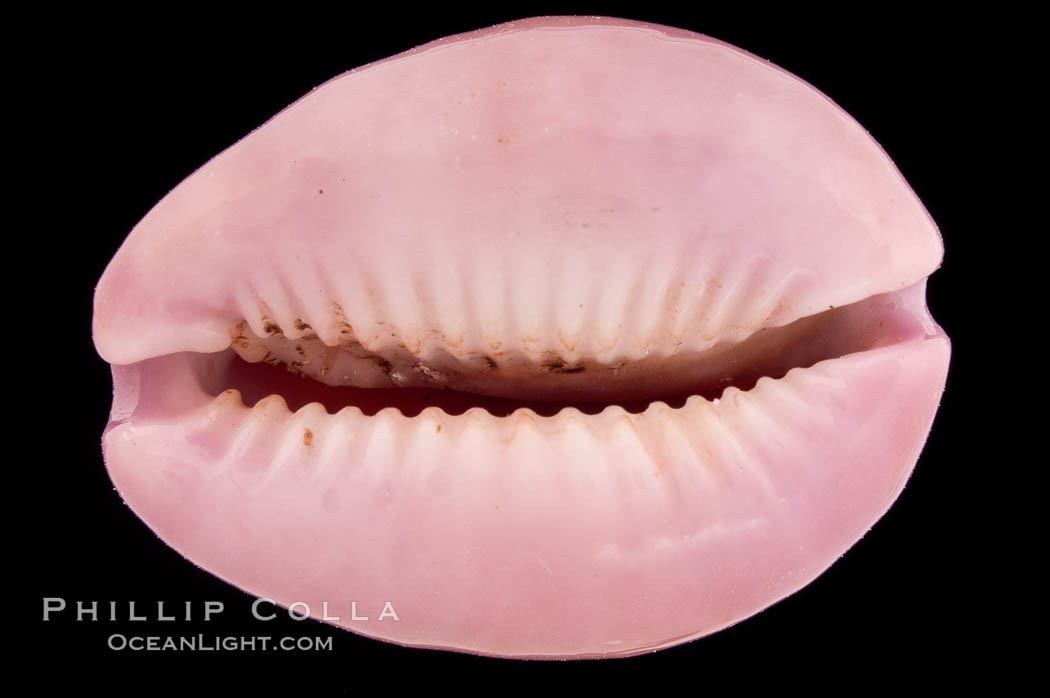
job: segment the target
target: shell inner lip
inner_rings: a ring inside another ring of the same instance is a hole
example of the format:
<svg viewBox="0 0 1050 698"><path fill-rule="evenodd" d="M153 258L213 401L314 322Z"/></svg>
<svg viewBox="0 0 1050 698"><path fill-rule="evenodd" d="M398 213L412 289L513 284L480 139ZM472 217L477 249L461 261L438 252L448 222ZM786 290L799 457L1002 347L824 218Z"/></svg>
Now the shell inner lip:
<svg viewBox="0 0 1050 698"><path fill-rule="evenodd" d="M693 356L655 352L653 360L609 366L585 361L578 364L552 364L550 357L513 366L501 375L501 367L461 360L452 372L443 363L439 370L414 355L408 364L396 354L355 351L350 360L372 368L355 374L358 385L341 385L330 369L324 377L309 374L309 360L297 362L294 356L305 356L304 338L290 339L277 332L265 339L254 337L251 352L235 344L220 354L222 369L209 375L197 374L200 385L211 397L236 389L245 405L252 406L270 395L279 395L293 412L311 403L320 403L331 414L352 406L369 416L392 407L411 419L432 406L457 416L477 407L503 418L522 408L542 417L552 417L568 407L593 416L614 404L635 415L660 402L677 410L695 395L714 401L728 388L750 390L760 378L779 379L791 371L854 353L942 334L925 310L925 279L900 291L874 295L858 302L809 315L781 327L761 329L743 341L715 347ZM292 361L281 360L290 347L295 351Z"/></svg>

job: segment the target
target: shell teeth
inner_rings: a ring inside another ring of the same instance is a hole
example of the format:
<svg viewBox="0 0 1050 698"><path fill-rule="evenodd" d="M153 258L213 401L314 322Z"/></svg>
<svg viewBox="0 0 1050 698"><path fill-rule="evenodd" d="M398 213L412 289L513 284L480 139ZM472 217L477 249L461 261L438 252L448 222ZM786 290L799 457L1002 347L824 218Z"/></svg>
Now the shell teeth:
<svg viewBox="0 0 1050 698"><path fill-rule="evenodd" d="M236 389L225 390L203 405L186 425L162 423L149 428L185 431L183 438L203 453L201 475L211 478L226 471L243 491L252 495L268 488L278 472L324 482L344 475L347 468L361 469L365 477L394 481L421 475L439 480L446 476L433 471L437 451L450 455L460 468L484 470L503 457L525 470L528 458L543 459L540 478L555 488L562 478L595 477L595 486L615 487L621 493L656 491L672 508L686 491L730 487L776 503L784 486L807 473L786 471L781 454L801 449L808 434L833 431L839 394L847 387L839 361L828 361L808 369L794 369L781 379L762 378L750 391L729 388L713 403L693 395L678 409L656 401L639 415L612 404L596 415L587 415L571 407L545 418L524 407L502 418L477 407L453 417L438 407L430 407L410 418L390 406L369 417L356 407L347 407L332 416L319 403L311 403L292 413L283 397L273 394L246 409ZM732 462L733 470L718 466Z"/></svg>
<svg viewBox="0 0 1050 698"><path fill-rule="evenodd" d="M682 244L668 252L606 255L602 280L587 271L595 265L585 257L592 250L568 249L553 262L540 251L523 251L514 259L501 258L498 251L483 250L468 264L436 248L428 257L428 264L417 269L386 270L382 263L366 265L357 260L293 259L233 289L234 302L250 330L259 337L280 335L292 339L317 337L328 347L355 341L371 353L405 352L425 362L436 356L487 357L498 363L511 355L537 363L555 357L566 366L588 360L607 365L688 351L700 351L725 341L741 341L761 327L782 324L800 315L787 299L799 296L810 270L799 270L780 278L767 254L756 254L734 263L711 243Z"/></svg>
<svg viewBox="0 0 1050 698"><path fill-rule="evenodd" d="M296 338L301 338L316 335L326 346L334 346L338 345L345 320L342 316L341 309L335 300L334 285L321 265L311 259L304 263L312 280L316 292L302 294L303 308L298 329L302 332Z"/></svg>
<svg viewBox="0 0 1050 698"><path fill-rule="evenodd" d="M663 321L667 310L664 304L669 287L675 283L677 279L673 273L666 273L667 264L650 254L644 254L635 270L635 289L630 296L629 305L622 309L627 320L624 325L624 333L628 339L631 351L627 358L635 358L652 355L662 356L670 353L674 346L666 338L658 334L658 327ZM631 305L637 305L640 311L630 312Z"/></svg>
<svg viewBox="0 0 1050 698"><path fill-rule="evenodd" d="M512 320L508 313L513 292L511 276L501 274L501 268L495 264L467 264L462 277L465 285L463 290L467 301L463 306L474 320L470 326L478 329L477 350L495 361L509 348L507 337L511 336ZM485 294L472 293L471 289L489 289Z"/></svg>
<svg viewBox="0 0 1050 698"><path fill-rule="evenodd" d="M742 265L732 270L727 270L725 279L716 285L717 290L712 296L712 306L709 312L709 330L713 336L736 341L741 331L753 326L757 319L760 324L763 319L753 317L754 299L759 298L764 271L768 268L768 258L764 255L756 255L751 257ZM727 338L725 330L732 325Z"/></svg>
<svg viewBox="0 0 1050 698"><path fill-rule="evenodd" d="M289 413L284 399L274 394L258 402L248 413L234 435L220 470L230 469L232 478L245 492L256 493L264 489L281 464L271 456L288 433L282 428Z"/></svg>
<svg viewBox="0 0 1050 698"><path fill-rule="evenodd" d="M634 357L604 365L592 341L597 333L581 330L582 339L559 337L562 349L539 354L508 350L490 354L478 352L480 333L451 337L433 331L418 350L397 343L393 332L382 353L372 353L345 322L340 345L328 346L304 319L296 318L297 330L305 335L297 340L278 331L258 338L245 322L232 341L233 350L247 361L283 364L296 373L308 375L330 386L355 386L359 388L387 388L450 389L460 396L444 404L456 414L466 407L464 395L470 394L522 401L556 401L571 403L651 400L695 393L712 394L732 384L749 386L762 375L781 376L793 366L809 366L821 360L871 348L878 343L900 341L909 334L925 331L915 317L922 314L921 306L907 305L905 296L890 294L820 313L779 328L753 333L746 327L727 328L721 336L740 334L740 343L724 342L702 353L667 332L665 319L639 320L622 332L620 338L648 336L648 344L641 343L632 350ZM806 274L797 274L770 292L763 287L767 258L757 255L732 278L725 293L711 293L689 304L689 313L734 316L757 320L782 312L782 294L805 283ZM646 283L639 277L625 288L635 288L645 304L658 297L670 303L679 303L671 285ZM564 313L561 320L548 323L548 329L584 320L582 314ZM425 398L409 393L407 401L396 401L416 413L412 403ZM315 396L329 404L350 395ZM506 414L507 403L489 403L496 413ZM420 298L425 298L427 285L415 284ZM420 305L420 313L437 312L438 308ZM292 307L294 314L315 318Z"/></svg>
<svg viewBox="0 0 1050 698"><path fill-rule="evenodd" d="M465 289L466 268L467 264L439 250L434 250L432 271L415 282L416 294L421 306L421 316L428 318L442 318L436 333L432 327L426 331L422 355L425 359L435 350L446 350L455 355L460 356L471 353L485 353L482 331L474 332L471 328L485 328L484 324L480 323L471 296Z"/></svg>
<svg viewBox="0 0 1050 698"><path fill-rule="evenodd" d="M576 363L588 353L595 356L593 344L588 341L586 332L587 316L583 299L588 298L592 282L582 275L573 275L566 267L574 266L571 260L563 258L552 262L558 266L551 278L552 287L547 298L545 313L546 330L545 344L555 350L564 363ZM577 303L558 302L558 299L580 299Z"/></svg>
<svg viewBox="0 0 1050 698"><path fill-rule="evenodd" d="M268 336L269 325L272 321L273 314L268 305L262 300L254 289L247 285L237 285L233 291L234 301L243 320L255 336L260 337ZM238 337L238 332L234 332L234 336Z"/></svg>
<svg viewBox="0 0 1050 698"><path fill-rule="evenodd" d="M488 273L466 275L438 249L426 268L387 275L380 264L369 272L339 273L342 287L331 287L324 273L312 280L282 272L257 285L243 287L236 295L247 319L231 338L234 350L249 362L281 363L332 386L437 388L510 399L579 402L652 399L719 389L737 380L750 384L765 370L780 375L793 365L809 365L842 346L853 352L871 347L858 342L878 339L878 331L847 325L876 311L868 307L877 295L828 314L826 307L799 321L776 328L771 325L797 313L789 299L807 295L813 272L799 269L785 276L774 271L775 260L767 253L740 254L741 262L730 264L701 242L693 249L680 245L679 254L639 253L629 268L621 255L609 256L612 282L602 283L592 274L572 272L589 264L572 249L554 262L546 262L539 251L528 251L509 271L507 283L518 291L500 300L467 301L490 296L474 285L488 282ZM706 282L690 284L680 265L695 258L708 260L712 271ZM475 269L499 268L496 250L471 263ZM485 324L490 313L502 319L497 338ZM330 268L333 262L316 261L315 267ZM835 333L821 330L830 321ZM540 272L546 263L550 279Z"/></svg>
<svg viewBox="0 0 1050 698"><path fill-rule="evenodd" d="M259 321L264 334L259 336L271 336L277 334L288 336L294 335L294 321L298 316L293 300L288 290L288 285L283 274L277 273L260 278L252 286L259 299L259 305L258 312L261 317Z"/></svg>

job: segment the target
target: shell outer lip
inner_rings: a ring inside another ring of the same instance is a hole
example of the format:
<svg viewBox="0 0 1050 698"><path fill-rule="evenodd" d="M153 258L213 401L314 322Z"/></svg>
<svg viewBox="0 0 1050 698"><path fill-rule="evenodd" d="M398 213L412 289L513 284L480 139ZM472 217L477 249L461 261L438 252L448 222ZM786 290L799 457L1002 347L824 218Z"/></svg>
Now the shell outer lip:
<svg viewBox="0 0 1050 698"><path fill-rule="evenodd" d="M141 307L130 307L119 299L131 280L126 278L135 253L142 246L137 242L147 234L140 223L123 244L101 280L95 301L94 333L96 346L102 356L111 363L125 363L176 350L218 351L228 345L233 327L248 315L226 299L216 307L207 307L210 299L189 294L186 305L201 306L195 317L194 338L185 340L193 346L165 346L163 326L148 327L155 313L156 301L150 302L153 291L147 283L139 295L144 299ZM651 25L604 18L535 18L501 25L491 32L493 36L512 34L530 26L559 22L573 26L605 23L688 38L721 47L808 92L843 124L850 125L865 142L865 147L877 154L876 159L889 164L899 198L918 202L917 198L881 148L845 112L812 86L782 70L739 49L698 34ZM429 44L384 61L364 66L327 82L290 106L240 142L204 166L212 171L250 141L256 142L266 133L271 132L306 102L336 88L345 79L366 76L379 67L404 65L435 46ZM936 267L943 253L939 232L926 210L918 204L910 223L926 240L922 266L909 271L902 285L916 283ZM450 38L435 45L447 47L486 36L486 29ZM164 288L187 288L183 279L163 279ZM884 281L868 292L889 291L896 287ZM159 215L163 200L143 223ZM827 299L835 305L845 304L849 299ZM181 184L167 199L180 192ZM190 323L182 335L188 337ZM203 169L186 180L192 181ZM797 311L795 318L805 314ZM153 331L138 331L146 327Z"/></svg>

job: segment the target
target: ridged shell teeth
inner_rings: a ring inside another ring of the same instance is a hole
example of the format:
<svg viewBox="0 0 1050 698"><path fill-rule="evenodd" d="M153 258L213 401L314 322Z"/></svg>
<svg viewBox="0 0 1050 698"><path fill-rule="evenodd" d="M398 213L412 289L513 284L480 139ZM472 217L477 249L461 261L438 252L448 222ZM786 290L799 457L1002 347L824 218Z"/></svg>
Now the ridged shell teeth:
<svg viewBox="0 0 1050 698"><path fill-rule="evenodd" d="M384 353L396 348L421 357L436 351L455 357L488 356L497 361L507 354L520 354L534 362L553 354L569 365L586 359L607 363L705 350L717 344L741 341L759 329L778 326L825 308L797 305L790 300L804 295L806 279L814 273L802 268L780 277L766 254L755 254L733 262L688 244L681 249L610 256L602 281L582 271L595 268L583 250L565 250L555 261L524 252L512 259L474 257L468 266L452 260L427 266L423 276L389 275L357 269L341 269L339 274L325 273L323 260L287 268L280 265L233 294L245 321L233 331L234 343L247 329L258 337L317 338L328 347L355 341L370 353ZM339 277L342 288L336 288L326 279ZM690 266L694 259L703 260L698 267Z"/></svg>
<svg viewBox="0 0 1050 698"><path fill-rule="evenodd" d="M582 352L578 345L562 353L513 349L514 341L489 354L464 353L465 340L451 344L435 339L417 353L392 339L378 351L372 351L347 329L338 345L332 346L315 334L311 324L297 319L290 337L274 326L267 337L256 336L247 322L241 324L232 341L233 350L247 362L280 365L332 387L446 389L462 393L528 401L605 402L648 400L678 400L692 394L714 396L730 384L747 388L761 376L779 377L792 367L808 366L819 361L926 333L930 324L922 303L922 283L905 292L884 294L847 306L825 311L784 326L753 332L738 327L743 341L720 343L700 351L681 343L612 355L609 363ZM754 292L756 273L738 276L723 308L747 318L737 299ZM661 320L625 320L631 331L667 327L670 315ZM773 301L753 302L749 307L767 315ZM355 397L347 392L341 399L354 404ZM579 345L591 345L589 336Z"/></svg>

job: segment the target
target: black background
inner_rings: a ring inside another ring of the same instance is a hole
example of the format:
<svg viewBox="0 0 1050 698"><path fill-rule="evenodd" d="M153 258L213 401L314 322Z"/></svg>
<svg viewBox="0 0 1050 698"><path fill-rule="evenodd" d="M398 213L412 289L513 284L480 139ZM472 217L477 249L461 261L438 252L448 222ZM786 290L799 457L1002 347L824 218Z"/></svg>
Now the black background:
<svg viewBox="0 0 1050 698"><path fill-rule="evenodd" d="M26 549L17 559L18 573L31 587L14 602L28 629L22 649L56 668L37 677L42 686L71 679L135 687L144 668L153 681L195 680L200 671L215 671L245 687L290 676L301 685L343 689L463 681L494 688L488 681L533 677L553 685L581 678L595 688L633 678L662 682L677 677L696 690L772 686L804 688L841 677L900 680L912 672L966 674L969 651L990 641L974 625L996 613L984 607L973 569L972 478L977 467L965 444L976 378L967 372L976 223L973 217L977 119L973 89L992 69L975 49L978 21L964 16L924 17L871 7L864 13L705 9L670 11L654 6L595 5L493 6L483 10L415 11L406 7L372 8L386 16L308 9L221 19L176 8L166 17L82 14L32 28L39 36L22 77L29 77L24 108L46 136L25 135L38 160L29 197L45 227L27 231L46 245L44 272L35 275L62 301L62 343L43 350L44 380L30 395L31 422L26 434L42 454L24 488L33 503L13 535ZM107 262L132 226L181 179L311 88L348 69L441 37L522 17L549 13L621 16L691 29L742 47L804 78L852 114L886 150L940 225L947 257L928 285L930 311L953 339L953 364L942 406L914 476L892 510L830 570L797 594L735 627L688 644L637 658L594 662L518 662L396 647L310 621L254 622L249 613L251 598L193 566L155 537L121 501L106 475L99 446L112 392L108 367L95 353L90 334L92 291ZM106 638L115 633L333 636L332 652L152 653L109 650ZM203 600L223 601L227 610L213 623L74 622L69 612L46 624L40 619L44 596L119 602L124 618L128 600L154 615L157 600L176 607L192 600L198 618Z"/></svg>

